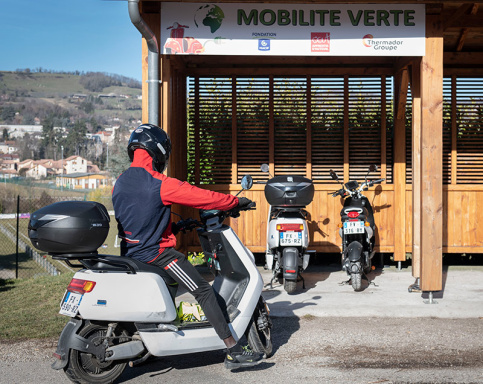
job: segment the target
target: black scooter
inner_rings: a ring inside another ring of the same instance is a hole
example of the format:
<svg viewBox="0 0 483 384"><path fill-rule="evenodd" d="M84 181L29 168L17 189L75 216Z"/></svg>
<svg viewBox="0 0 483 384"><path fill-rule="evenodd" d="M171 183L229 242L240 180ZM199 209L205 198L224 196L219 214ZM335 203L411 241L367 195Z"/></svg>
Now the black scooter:
<svg viewBox="0 0 483 384"><path fill-rule="evenodd" d="M340 214L342 223L340 226L339 234L342 239L342 269L345 270L350 277L349 281L352 285L354 291L362 291L362 276L370 272L372 268L372 259L375 253L374 249L375 241L374 235L375 225L372 206L367 198L362 192L367 190L374 185L382 183L385 179L371 180L367 180L369 173L377 171L377 165L371 165L363 183L359 185L358 181L353 180L343 184L341 181L342 188L332 194L333 197L342 196L344 199L343 207ZM338 175L331 169L330 174L333 180L340 181Z"/></svg>

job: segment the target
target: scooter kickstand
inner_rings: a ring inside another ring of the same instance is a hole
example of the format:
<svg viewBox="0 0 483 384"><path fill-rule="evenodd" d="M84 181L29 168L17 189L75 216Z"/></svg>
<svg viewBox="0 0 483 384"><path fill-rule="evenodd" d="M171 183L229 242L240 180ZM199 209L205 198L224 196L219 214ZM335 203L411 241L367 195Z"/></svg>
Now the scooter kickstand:
<svg viewBox="0 0 483 384"><path fill-rule="evenodd" d="M305 281L302 275L300 274L299 273L299 277L302 282L303 286L302 288L305 289Z"/></svg>
<svg viewBox="0 0 483 384"><path fill-rule="evenodd" d="M350 285L351 283L351 279L350 277L347 281L343 281L338 284L341 286L346 285Z"/></svg>

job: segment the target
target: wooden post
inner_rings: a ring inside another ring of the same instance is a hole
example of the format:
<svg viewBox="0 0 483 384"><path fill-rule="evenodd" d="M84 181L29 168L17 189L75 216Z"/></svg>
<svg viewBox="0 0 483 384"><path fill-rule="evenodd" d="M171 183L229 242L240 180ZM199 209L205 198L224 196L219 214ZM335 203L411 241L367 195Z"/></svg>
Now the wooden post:
<svg viewBox="0 0 483 384"><path fill-rule="evenodd" d="M387 136L386 132L387 128L387 114L386 107L387 109L386 90L386 75L381 76L381 122L380 120L381 129L380 133L381 139L381 178L387 179L387 150L386 152L387 144Z"/></svg>
<svg viewBox="0 0 483 384"><path fill-rule="evenodd" d="M421 256L421 176L420 171L421 157L421 115L420 74L420 59L415 59L412 65L411 85L412 101L413 105L412 110L412 203L413 207L412 214L412 275L416 278L420 278L421 262L420 264Z"/></svg>
<svg viewBox="0 0 483 384"><path fill-rule="evenodd" d="M456 81L456 77L454 74L451 79L451 184L456 186L457 182L457 100Z"/></svg>
<svg viewBox="0 0 483 384"><path fill-rule="evenodd" d="M344 145L344 173L343 177L344 183L348 182L350 178L349 149L350 142L349 133L349 84L348 77L347 74L344 78L344 125L343 129Z"/></svg>
<svg viewBox="0 0 483 384"><path fill-rule="evenodd" d="M441 15L426 15L426 53L421 62L421 159L420 167L421 175L421 271L421 291L438 291L442 289L442 265L443 221L442 160L443 88L443 35Z"/></svg>
<svg viewBox="0 0 483 384"><path fill-rule="evenodd" d="M274 78L272 74L269 78L269 173L273 176L275 176L275 137L274 114Z"/></svg>
<svg viewBox="0 0 483 384"><path fill-rule="evenodd" d="M201 154L200 147L200 101L200 93L199 76L195 76L195 89L194 93L195 101L195 108L194 112L195 118L194 130L195 152L195 184L198 185L200 184L200 152Z"/></svg>
<svg viewBox="0 0 483 384"><path fill-rule="evenodd" d="M395 230L394 261L405 261L406 257L405 252L406 222L406 126L406 111L408 80L409 82L407 69L403 69L395 77L394 91L395 95L394 100L394 170L395 205L394 226Z"/></svg>
<svg viewBox="0 0 483 384"><path fill-rule="evenodd" d="M312 96L311 89L312 91L311 80L311 76L307 76L306 106L307 115L306 128L306 177L312 180L312 124L311 126L312 119L312 114L311 116L312 108L312 103L311 105Z"/></svg>

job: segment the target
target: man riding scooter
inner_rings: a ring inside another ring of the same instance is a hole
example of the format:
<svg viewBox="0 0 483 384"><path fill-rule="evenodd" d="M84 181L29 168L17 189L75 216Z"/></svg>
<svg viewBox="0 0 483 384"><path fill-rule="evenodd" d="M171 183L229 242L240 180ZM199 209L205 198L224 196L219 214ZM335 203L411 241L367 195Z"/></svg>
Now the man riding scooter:
<svg viewBox="0 0 483 384"><path fill-rule="evenodd" d="M176 224L171 222L171 204L179 204L201 209L213 209L228 210L238 206L245 207L253 202L248 199L201 189L174 178L167 177L163 173L166 168L171 151L171 141L163 129L151 124L142 124L132 133L127 148L129 157L132 162L130 168L120 175L113 189L112 197L121 243L121 254L164 269L175 281L185 287L196 299L218 335L224 342L227 348L225 367L230 369L257 365L263 358L263 353L252 352L247 345L243 346L233 337L211 286L186 259L185 255L175 250L176 242L175 235L179 229Z"/></svg>

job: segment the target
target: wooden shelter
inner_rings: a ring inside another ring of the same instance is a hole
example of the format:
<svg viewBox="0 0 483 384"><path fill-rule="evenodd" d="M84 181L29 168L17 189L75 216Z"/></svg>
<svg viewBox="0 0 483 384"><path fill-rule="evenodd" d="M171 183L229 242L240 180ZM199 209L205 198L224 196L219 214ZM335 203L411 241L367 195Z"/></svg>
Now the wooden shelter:
<svg viewBox="0 0 483 384"><path fill-rule="evenodd" d="M414 277L419 278L422 291L438 291L442 289L442 253L480 253L483 247L483 10L479 3L461 3L449 1L373 1L369 4L376 10L379 5L424 4L424 53L417 56L330 56L326 55L296 56L232 56L165 53L160 47L159 64L159 123L170 135L174 147L167 174L210 189L228 193L238 192L240 178L248 172L258 181L268 177L259 170L261 163L268 163L272 175L299 174L314 180L316 191L314 201L308 208L310 215L311 248L323 253L341 251L337 227L341 202L327 194L338 187L329 177L329 169L335 169L345 180L362 178L370 163L379 165L379 176L387 181L368 195L375 209L377 250L394 254L394 261L404 261L411 252ZM261 183L256 185L244 195L257 202L257 211L246 213L232 223L243 242L255 252L264 252L268 207ZM163 30L174 26L162 24L162 5L161 1L129 0L138 3L140 15L159 42ZM148 123L148 46L143 38L143 121ZM362 1L242 2L248 4L369 5ZM200 250L195 236L185 236L179 243L186 250ZM176 211L196 218L195 212L177 206ZM195 49L188 37L185 49ZM219 1L220 5L233 2Z"/></svg>

